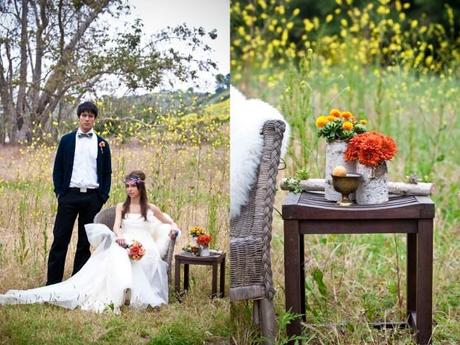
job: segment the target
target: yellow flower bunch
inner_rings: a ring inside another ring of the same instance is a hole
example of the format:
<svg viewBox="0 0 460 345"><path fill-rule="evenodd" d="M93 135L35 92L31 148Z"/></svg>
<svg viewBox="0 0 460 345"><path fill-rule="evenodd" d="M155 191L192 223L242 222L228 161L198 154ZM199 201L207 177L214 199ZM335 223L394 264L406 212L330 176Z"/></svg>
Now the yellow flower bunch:
<svg viewBox="0 0 460 345"><path fill-rule="evenodd" d="M335 108L329 112L329 115L322 115L316 118L315 124L318 129L318 136L325 137L328 141L339 140L347 140L351 138L356 134L363 133L368 129L366 128L367 120L362 120L358 121L351 112L345 111L343 112Z"/></svg>
<svg viewBox="0 0 460 345"><path fill-rule="evenodd" d="M205 234L205 229L203 227L199 226L192 226L194 227L190 228L189 232L192 237L197 237L201 235Z"/></svg>

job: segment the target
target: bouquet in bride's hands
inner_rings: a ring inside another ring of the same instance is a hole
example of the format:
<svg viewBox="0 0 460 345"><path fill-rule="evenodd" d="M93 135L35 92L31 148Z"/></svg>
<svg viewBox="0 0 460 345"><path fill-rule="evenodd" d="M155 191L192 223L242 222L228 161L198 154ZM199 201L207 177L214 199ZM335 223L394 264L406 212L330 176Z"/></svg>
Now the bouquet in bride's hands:
<svg viewBox="0 0 460 345"><path fill-rule="evenodd" d="M130 258L131 259L136 261L141 259L144 255L145 254L145 250L141 243L137 241L134 241L128 248L128 255Z"/></svg>
<svg viewBox="0 0 460 345"><path fill-rule="evenodd" d="M142 244L138 241L134 240L133 242L129 244L125 243L122 247L127 249L128 255L131 260L137 261L141 259L144 255L145 254L145 250Z"/></svg>

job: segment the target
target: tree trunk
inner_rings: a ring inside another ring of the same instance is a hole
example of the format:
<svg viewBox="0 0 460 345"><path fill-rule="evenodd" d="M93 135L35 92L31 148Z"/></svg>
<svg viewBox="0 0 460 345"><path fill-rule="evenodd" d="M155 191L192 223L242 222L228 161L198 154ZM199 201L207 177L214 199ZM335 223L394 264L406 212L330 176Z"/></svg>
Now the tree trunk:
<svg viewBox="0 0 460 345"><path fill-rule="evenodd" d="M8 143L12 140L14 140L14 120L16 117L13 101L8 83L5 77L6 72L3 66L3 61L0 55L0 97L2 105L3 113L3 131L1 139L0 137L0 142L3 143L7 142ZM9 43L5 43L5 48L8 52L7 44Z"/></svg>
<svg viewBox="0 0 460 345"><path fill-rule="evenodd" d="M28 58L27 53L28 31L28 0L22 0L21 27L20 52L19 86L18 90L16 106L16 131L13 141L22 140L30 137L31 126L29 113L26 109L26 98L27 76L27 68Z"/></svg>
<svg viewBox="0 0 460 345"><path fill-rule="evenodd" d="M38 107L39 96L39 92L41 87L42 71L42 58L44 53L45 47L43 33L46 29L48 25L49 21L46 12L46 0L40 0L40 7L39 11L34 7L36 19L37 29L35 37L36 42L36 46L34 60L35 60L34 67L32 73L32 83L30 91L30 101L32 112ZM31 55L30 57L32 60L33 58Z"/></svg>

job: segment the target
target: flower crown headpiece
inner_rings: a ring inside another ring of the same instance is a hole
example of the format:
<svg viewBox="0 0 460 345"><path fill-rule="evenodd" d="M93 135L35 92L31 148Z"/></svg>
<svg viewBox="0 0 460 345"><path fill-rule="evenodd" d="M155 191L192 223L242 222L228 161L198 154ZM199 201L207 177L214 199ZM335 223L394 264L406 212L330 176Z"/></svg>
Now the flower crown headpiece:
<svg viewBox="0 0 460 345"><path fill-rule="evenodd" d="M140 177L136 176L132 176L125 178L124 182L125 184L134 183L139 184L143 184L144 182Z"/></svg>

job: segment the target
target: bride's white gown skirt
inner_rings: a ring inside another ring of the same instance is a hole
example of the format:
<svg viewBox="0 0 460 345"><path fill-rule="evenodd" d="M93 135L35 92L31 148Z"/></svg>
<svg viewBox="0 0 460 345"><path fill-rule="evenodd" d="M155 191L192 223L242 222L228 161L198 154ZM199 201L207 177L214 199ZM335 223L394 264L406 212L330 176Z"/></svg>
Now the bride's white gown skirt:
<svg viewBox="0 0 460 345"><path fill-rule="evenodd" d="M138 240L145 247L145 255L138 261L130 260L127 254L127 250L119 246L115 241L115 235L109 228L102 224L86 224L86 231L90 242L96 249L81 270L66 281L57 284L26 290L10 290L5 294L0 296L0 304L13 304L50 303L66 308L73 309L79 307L83 310L89 310L99 312L109 309L117 311L124 302L126 289L131 289L130 307L141 309L151 306L153 307L168 303L168 291L167 264L160 258L159 249L151 237L155 227L159 225L159 221L149 211L147 223L139 214L127 214L122 223L122 231L127 241Z"/></svg>

